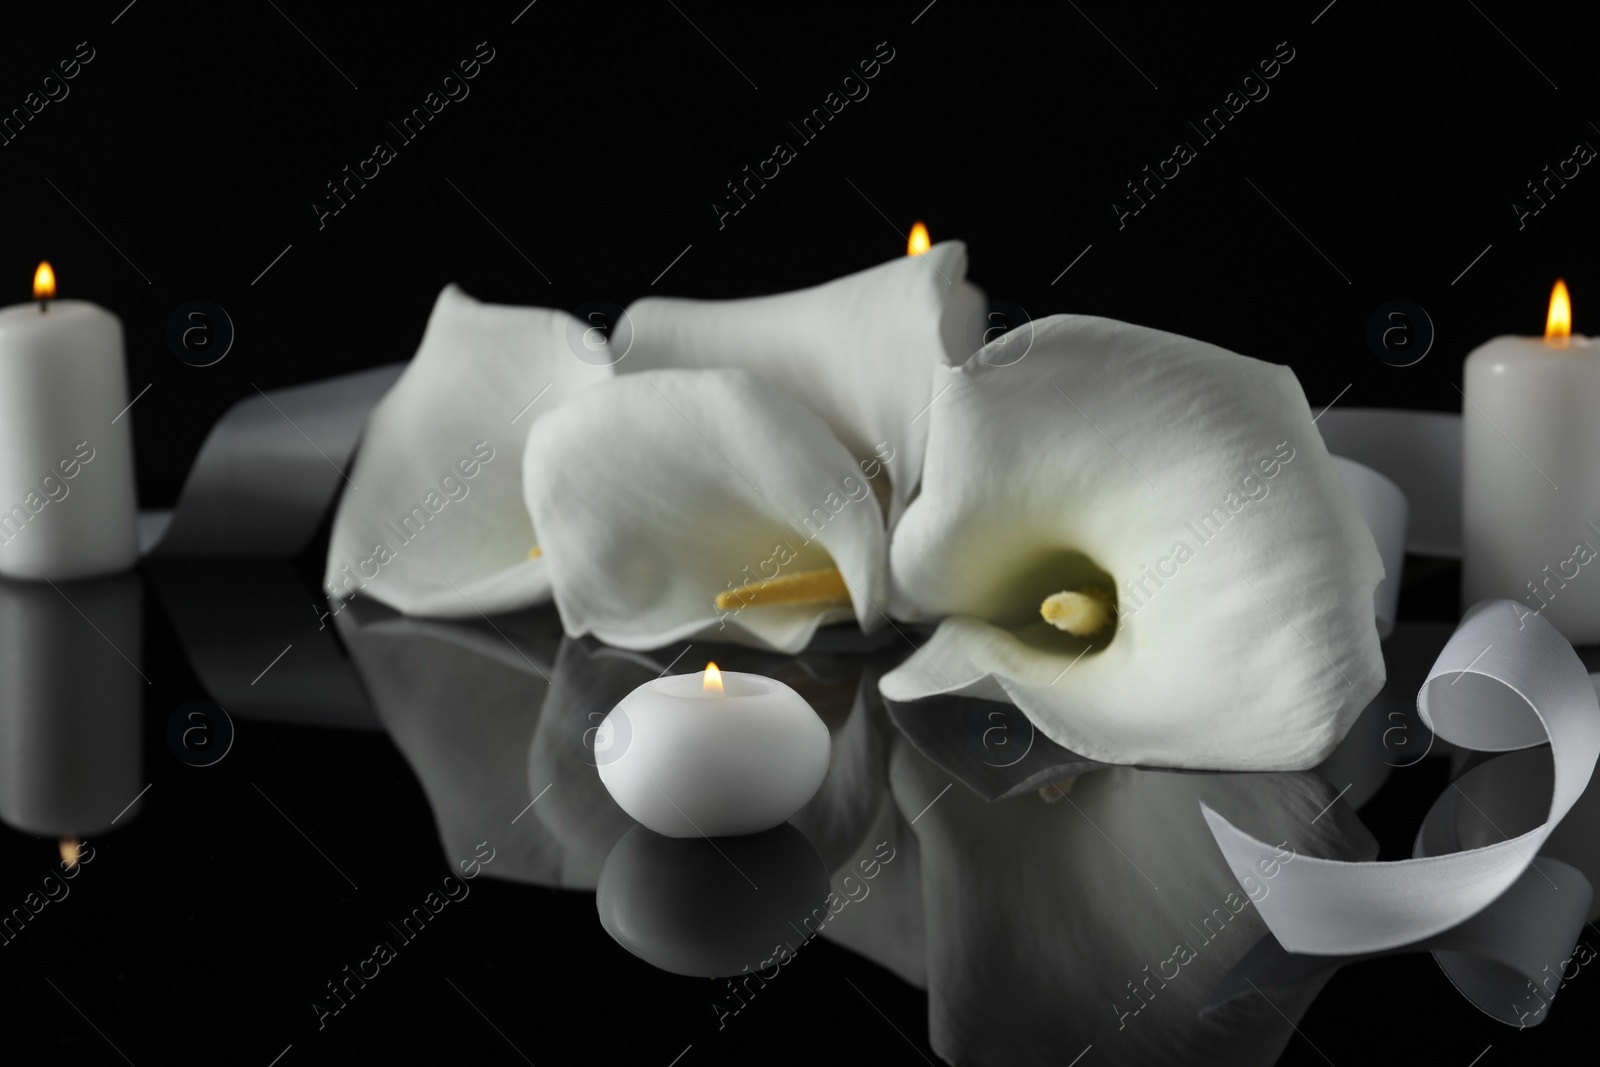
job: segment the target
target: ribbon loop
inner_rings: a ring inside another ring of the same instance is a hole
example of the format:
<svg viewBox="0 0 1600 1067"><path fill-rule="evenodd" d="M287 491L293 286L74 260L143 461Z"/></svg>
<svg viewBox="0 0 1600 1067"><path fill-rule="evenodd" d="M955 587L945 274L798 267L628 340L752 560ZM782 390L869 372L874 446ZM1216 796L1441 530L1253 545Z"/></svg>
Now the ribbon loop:
<svg viewBox="0 0 1600 1067"><path fill-rule="evenodd" d="M1463 923L1494 903L1529 869L1540 847L1586 789L1600 751L1600 705L1593 682L1572 648L1551 624L1508 601L1486 601L1470 609L1436 661L1418 696L1418 710L1433 731L1462 746L1489 752L1519 749L1550 741L1555 781L1548 817L1531 830L1484 847L1399 861L1354 863L1305 857L1283 868L1273 895L1258 904L1262 917L1284 948L1295 953L1348 956L1411 945ZM1234 875L1241 878L1275 855L1275 848L1248 835L1202 804L1203 813Z"/></svg>

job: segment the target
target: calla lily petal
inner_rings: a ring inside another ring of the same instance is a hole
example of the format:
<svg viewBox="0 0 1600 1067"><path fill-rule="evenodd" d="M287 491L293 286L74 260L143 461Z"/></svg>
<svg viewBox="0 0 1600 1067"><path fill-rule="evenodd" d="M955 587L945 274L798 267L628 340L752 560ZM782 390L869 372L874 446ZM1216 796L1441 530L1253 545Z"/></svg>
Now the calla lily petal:
<svg viewBox="0 0 1600 1067"><path fill-rule="evenodd" d="M885 696L901 702L943 692L1012 701L1054 742L1102 762L1235 770L1304 769L1326 757L1383 683L1384 671L1373 614L1373 590L1384 572L1373 538L1338 477L1292 371L1179 336L1094 317L1058 316L1037 322L1029 357L1010 366L990 365L982 351L962 367L941 370L922 491L895 532L890 562L899 602L925 618L947 617L933 638L881 683ZM1113 592L1116 625L1085 637L1062 632L1040 616L1040 602L1061 591Z"/></svg>
<svg viewBox="0 0 1600 1067"><path fill-rule="evenodd" d="M545 563L530 552L539 542L521 497L522 444L529 425L577 389L611 375L610 368L579 360L568 346L569 328L582 332L582 325L561 311L480 303L450 284L439 295L417 354L371 414L333 525L325 578L326 590L335 597L370 596L410 615L474 617L526 607L549 597Z"/></svg>
<svg viewBox="0 0 1600 1067"><path fill-rule="evenodd" d="M858 461L885 464L892 480L891 523L902 513L920 476L935 366L967 359L981 344L985 304L982 293L965 280L967 261L964 243L942 242L917 257L903 257L805 290L729 302L646 297L627 308L632 340L616 369L620 374L663 368L737 368L750 370L819 413Z"/></svg>
<svg viewBox="0 0 1600 1067"><path fill-rule="evenodd" d="M745 372L733 371L662 371L620 377L577 395L531 428L524 467L527 506L539 531L555 599L568 635L592 634L617 647L650 650L679 639L715 639L798 652L821 624L854 619L866 630L883 621L876 607L886 587L886 538L882 516L850 454L814 413ZM718 609L717 595L744 596L749 582L825 572L837 568L838 596L822 589L808 602L763 604L758 599Z"/></svg>

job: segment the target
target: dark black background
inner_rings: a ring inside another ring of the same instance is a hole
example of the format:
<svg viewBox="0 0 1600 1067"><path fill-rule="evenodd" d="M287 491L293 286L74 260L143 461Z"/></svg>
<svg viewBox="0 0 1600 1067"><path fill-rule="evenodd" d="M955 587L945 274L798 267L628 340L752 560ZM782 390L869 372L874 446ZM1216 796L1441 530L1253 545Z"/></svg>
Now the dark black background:
<svg viewBox="0 0 1600 1067"><path fill-rule="evenodd" d="M1600 176L1585 170L1520 232L1509 204L1525 182L1600 135L1592 73L1599 10L1587 5L1307 3L1261 5L890 3L860 11L702 3L405 5L116 1L6 11L0 53L0 110L19 106L37 78L87 40L96 57L0 154L0 303L24 301L38 259L54 262L63 296L93 299L121 316L127 332L131 393L153 384L132 412L143 505L169 506L206 431L229 405L253 392L410 357L438 289L452 280L483 300L573 308L597 298L624 305L647 292L726 298L808 285L900 255L912 220L968 243L973 280L1038 317L1062 311L1105 315L1187 334L1295 368L1313 405L1385 406L1458 411L1461 358L1493 334L1539 332L1552 279L1567 278L1580 332L1600 289L1593 253ZM265 1063L293 1041L285 1066L444 1046L483 1062L522 1062L441 980L448 973L539 1064L625 1058L665 1064L691 1041L690 1064L847 1051L861 1061L906 1062L911 1050L837 982L845 973L921 1045L927 998L841 949L749 1014L767 1017L716 1035L701 983L666 986L598 930L590 896L476 882L483 906L447 913L453 928L311 1046L303 999L369 938L370 916L406 907L444 873L422 795L397 752L378 736L251 725L229 764L203 776L171 759L161 735L168 709L201 693L152 604L146 761L155 784L143 818L103 845L119 894L97 893L90 879L2 962L9 1043L30 1028L77 1063L121 1062L41 978L62 982L133 1062ZM1492 1064L1548 1051L1583 1034L1597 983L1576 980L1547 1027L1518 1034L1478 1016L1425 956L1350 967L1335 978L1300 1027L1334 1063L1426 1041L1431 1062ZM1296 56L1215 142L1119 231L1109 201L1284 40ZM811 145L721 230L707 202L747 163L753 166L881 40L896 57ZM225 306L238 330L232 354L208 369L182 364L164 341L172 309L197 297ZM1424 306L1438 331L1431 354L1407 369L1381 363L1363 338L1372 309L1396 297ZM414 143L400 147L384 127L484 40L496 56ZM377 892L358 909L249 788L267 784ZM385 137L399 157L320 231L308 202ZM53 862L54 846L6 832L5 898L19 897ZM1390 784L1424 806L1442 784L1418 769ZM1284 1062L1324 1062L1298 1037Z"/></svg>
<svg viewBox="0 0 1600 1067"><path fill-rule="evenodd" d="M1294 367L1315 407L1354 383L1340 404L1458 410L1457 375L1465 352L1497 333L1539 333L1552 279L1568 279L1580 331L1600 280L1591 256L1600 181L1587 167L1520 232L1509 201L1595 131L1591 46L1600 12L1579 6L1335 4L1312 25L1324 5L1006 5L940 0L911 24L927 0L851 12L805 5L753 13L743 5L537 3L511 25L524 3L439 5L141 2L110 24L122 3L10 10L0 52L0 107L20 106L33 80L87 39L97 58L0 153L0 194L7 206L0 291L26 301L36 261L52 260L64 295L97 300L125 321L133 392L153 382L133 416L144 503L169 505L206 430L229 404L253 391L410 357L437 291L453 280L481 299L574 308L596 298L624 305L648 291L721 298L806 286L899 255L912 220L969 245L974 280L1036 317L1063 311L1107 315L1190 335ZM370 154L373 142L481 40L496 59L321 231L308 204L326 182ZM1282 40L1296 57L1178 177L1120 231L1109 201L1178 139ZM722 230L707 202L747 164L753 166L881 40L896 54L868 87ZM225 306L239 333L232 354L212 368L186 367L165 346L168 315L194 297ZM1363 338L1371 310L1398 297L1426 307L1439 337L1423 363L1397 370L1376 359ZM693 245L652 291L650 281Z"/></svg>

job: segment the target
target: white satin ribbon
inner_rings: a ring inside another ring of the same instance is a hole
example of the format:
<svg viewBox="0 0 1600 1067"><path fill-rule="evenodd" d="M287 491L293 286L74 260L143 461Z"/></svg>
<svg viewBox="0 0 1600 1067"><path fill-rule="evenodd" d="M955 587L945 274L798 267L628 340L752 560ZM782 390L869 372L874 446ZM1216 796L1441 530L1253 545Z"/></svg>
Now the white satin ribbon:
<svg viewBox="0 0 1600 1067"><path fill-rule="evenodd" d="M1374 591L1374 610L1380 639L1387 639L1394 630L1398 598L1402 577L1409 517L1407 496L1393 481L1369 467L1340 455L1332 455L1334 466L1347 490L1374 536L1385 570L1385 576Z"/></svg>
<svg viewBox="0 0 1600 1067"><path fill-rule="evenodd" d="M1413 553L1459 559L1462 551L1462 420L1459 414L1402 410L1335 407L1318 417L1318 427L1330 452L1375 469L1396 484L1411 504L1411 520L1405 547Z"/></svg>
<svg viewBox="0 0 1600 1067"><path fill-rule="evenodd" d="M1259 841L1202 804L1203 813L1230 868L1239 879L1275 868L1273 893L1257 905L1269 929L1289 952L1324 955L1354 955L1412 944L1463 923L1496 901L1529 869L1542 844L1585 791L1600 752L1600 703L1589 675L1569 643L1542 616L1521 616L1510 601L1486 601L1470 609L1441 653L1418 694L1418 712L1436 735L1467 749L1505 752L1550 742L1554 774L1551 806L1543 824L1493 845L1440 855L1423 855L1424 843L1419 839L1416 859L1390 862L1350 863L1303 856L1285 864L1275 846Z"/></svg>
<svg viewBox="0 0 1600 1067"><path fill-rule="evenodd" d="M340 489L348 483L345 473L369 411L395 381L405 366L398 363L246 397L234 405L211 429L192 467L173 511L145 511L140 514L141 555L168 558L288 558L307 546Z"/></svg>

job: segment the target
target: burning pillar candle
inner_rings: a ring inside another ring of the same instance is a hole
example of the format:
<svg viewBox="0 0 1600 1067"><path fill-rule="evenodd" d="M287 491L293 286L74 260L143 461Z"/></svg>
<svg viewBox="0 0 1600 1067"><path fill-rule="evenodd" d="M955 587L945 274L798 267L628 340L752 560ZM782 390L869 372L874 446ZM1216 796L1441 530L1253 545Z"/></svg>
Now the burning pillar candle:
<svg viewBox="0 0 1600 1067"><path fill-rule="evenodd" d="M657 833L672 837L719 837L757 833L778 826L801 809L817 791L826 776L832 746L827 728L811 707L789 686L761 675L720 671L711 663L704 672L656 679L639 686L611 711L596 733L595 749L609 757L598 762L599 778L618 805L631 817Z"/></svg>
<svg viewBox="0 0 1600 1067"><path fill-rule="evenodd" d="M1587 337L1571 335L1570 304L1565 284L1558 280L1552 294L1544 338L1499 336L1470 353L1465 365L1463 431L1463 608L1485 598L1508 598L1522 605L1519 611L1541 614L1575 644L1600 643L1600 462L1600 349Z"/></svg>
<svg viewBox="0 0 1600 1067"><path fill-rule="evenodd" d="M121 324L115 316L90 302L53 300L56 279L48 263L41 263L34 281L35 303L0 309L0 574L13 578L58 580L88 577L126 570L137 561L137 524L131 438Z"/></svg>

